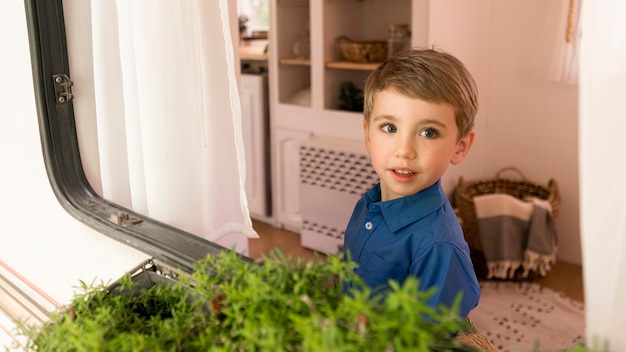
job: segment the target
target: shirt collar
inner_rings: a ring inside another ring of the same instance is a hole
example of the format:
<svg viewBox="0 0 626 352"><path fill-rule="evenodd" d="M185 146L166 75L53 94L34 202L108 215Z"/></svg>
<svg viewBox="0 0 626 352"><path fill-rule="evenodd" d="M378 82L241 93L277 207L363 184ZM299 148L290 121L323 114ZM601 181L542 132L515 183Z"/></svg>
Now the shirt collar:
<svg viewBox="0 0 626 352"><path fill-rule="evenodd" d="M441 186L441 180L438 180L435 184L413 195L382 202L381 199L380 184L378 183L364 195L364 201L370 210L378 208L386 222L389 229L394 232L424 217L440 208L445 202L447 198Z"/></svg>

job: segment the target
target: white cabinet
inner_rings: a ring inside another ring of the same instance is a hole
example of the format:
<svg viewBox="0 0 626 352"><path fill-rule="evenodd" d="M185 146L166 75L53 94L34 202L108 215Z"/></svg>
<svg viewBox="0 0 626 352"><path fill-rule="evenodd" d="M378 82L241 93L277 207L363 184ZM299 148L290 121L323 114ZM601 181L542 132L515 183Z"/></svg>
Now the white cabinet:
<svg viewBox="0 0 626 352"><path fill-rule="evenodd" d="M274 186L275 190L274 195L275 222L281 226L293 231L299 232L301 223L300 202L300 143L312 135L308 132L278 128L274 130L275 162Z"/></svg>
<svg viewBox="0 0 626 352"><path fill-rule="evenodd" d="M428 34L429 0L271 0L270 5L271 24L269 61L271 134L275 134L272 145L274 221L275 225L299 230L301 223L299 194L297 188L299 177L297 142L314 135L359 142L363 140L363 113L341 110L339 97L341 83L350 82L361 89L370 72L377 67L378 63L359 63L349 62L344 59L335 39L344 35L356 41L387 40L388 24L407 23L411 29L411 46L427 46ZM310 37L310 57L299 57L293 46L301 47L302 37Z"/></svg>
<svg viewBox="0 0 626 352"><path fill-rule="evenodd" d="M302 246L321 252L335 254L341 250L344 239L345 229L355 205L362 195L378 181L378 177L371 166L369 154L367 154L364 143L342 139L315 137L303 141L300 150L300 178L301 216L302 220L300 236Z"/></svg>
<svg viewBox="0 0 626 352"><path fill-rule="evenodd" d="M266 101L267 75L242 74L240 80L240 94L242 113L242 120L244 147L246 162L246 177L245 188L249 210L253 216L267 217L270 212L269 164L268 149L268 107Z"/></svg>

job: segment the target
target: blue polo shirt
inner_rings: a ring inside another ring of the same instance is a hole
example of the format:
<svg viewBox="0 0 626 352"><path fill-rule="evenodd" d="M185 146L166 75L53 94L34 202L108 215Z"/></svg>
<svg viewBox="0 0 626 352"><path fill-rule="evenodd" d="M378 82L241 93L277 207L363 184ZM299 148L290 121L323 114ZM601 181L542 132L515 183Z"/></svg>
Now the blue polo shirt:
<svg viewBox="0 0 626 352"><path fill-rule="evenodd" d="M358 264L356 272L363 280L367 286L375 290L384 290L388 285L388 280L393 279L402 284L409 275L419 278L419 290L424 291L437 286L437 291L426 304L434 308L441 304L450 307L459 292L464 293L459 314L464 317L479 303L480 289L469 254L469 249L457 218L441 186L441 180L432 186L413 195L383 202L381 200L380 184L375 185L357 203L346 230L344 244L344 251L350 251L352 260Z"/></svg>

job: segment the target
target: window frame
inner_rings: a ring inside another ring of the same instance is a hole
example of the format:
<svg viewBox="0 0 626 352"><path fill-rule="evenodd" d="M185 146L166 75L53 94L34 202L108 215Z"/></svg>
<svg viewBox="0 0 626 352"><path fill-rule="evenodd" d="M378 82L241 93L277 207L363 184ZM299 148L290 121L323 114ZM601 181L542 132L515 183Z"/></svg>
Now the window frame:
<svg viewBox="0 0 626 352"><path fill-rule="evenodd" d="M61 206L77 220L101 233L150 255L159 260L188 272L192 270L195 262L210 254L214 254L227 249L217 244L140 214L100 197L92 188L86 178L81 161L72 102L57 102L53 75L65 75L70 78L68 54L62 0L25 0L25 4L36 105L42 150L46 171L53 191ZM127 214L138 222L124 222L119 224L112 221L112 215L122 213ZM242 260L252 260L245 256L241 255Z"/></svg>

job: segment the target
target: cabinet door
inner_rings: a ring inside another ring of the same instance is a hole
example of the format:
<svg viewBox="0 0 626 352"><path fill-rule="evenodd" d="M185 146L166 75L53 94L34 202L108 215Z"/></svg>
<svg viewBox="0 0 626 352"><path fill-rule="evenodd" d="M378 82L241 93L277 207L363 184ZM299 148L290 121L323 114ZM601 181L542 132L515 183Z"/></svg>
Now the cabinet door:
<svg viewBox="0 0 626 352"><path fill-rule="evenodd" d="M300 148L301 142L310 136L311 133L285 129L275 129L275 153L276 157L275 192L274 202L276 214L275 220L279 226L284 227L292 231L299 232L302 220L300 209Z"/></svg>
<svg viewBox="0 0 626 352"><path fill-rule="evenodd" d="M246 162L246 175L245 188L249 209L252 215L259 215L264 217L269 215L269 182L268 173L270 168L267 158L267 125L268 121L266 95L266 76L241 74L240 94L242 113L242 120L244 147Z"/></svg>

